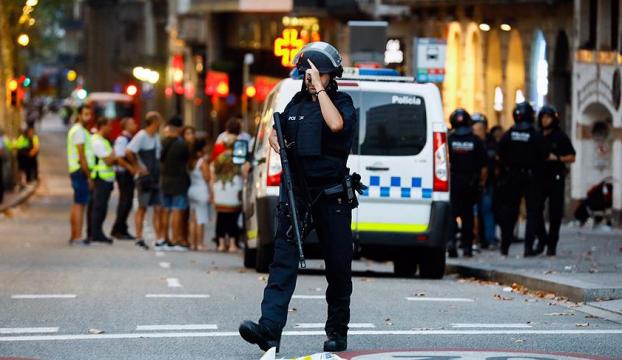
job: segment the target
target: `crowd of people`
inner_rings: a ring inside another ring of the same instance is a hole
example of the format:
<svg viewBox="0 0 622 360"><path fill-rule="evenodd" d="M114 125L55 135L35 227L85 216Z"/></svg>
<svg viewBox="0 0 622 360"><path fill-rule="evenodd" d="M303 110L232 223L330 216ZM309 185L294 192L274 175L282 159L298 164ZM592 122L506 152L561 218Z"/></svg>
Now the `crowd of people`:
<svg viewBox="0 0 622 360"><path fill-rule="evenodd" d="M524 257L537 256L545 251L548 256L555 256L564 207L565 179L568 172L567 166L575 161L575 151L569 138L560 127L559 113L552 106L543 106L537 114L528 102L516 104L513 114L515 125L505 132L499 125L488 130L488 122L485 116L479 113L469 114L465 109L458 109L449 116L452 128L448 138L449 154L451 161L451 204L456 220L454 233L451 237L448 248L450 257L458 257L457 242L459 238L464 257L472 257L474 250L487 249L500 250L502 255L507 256L511 243L516 242L516 224L523 198L525 199L526 221L524 240ZM544 208L548 208L548 230L544 218ZM497 238L497 225L500 229L501 239Z"/></svg>
<svg viewBox="0 0 622 360"><path fill-rule="evenodd" d="M122 132L112 144L108 139L112 128L109 119L97 118L95 129L87 129L94 115L88 106L81 106L67 136L67 154L74 199L70 217L71 228L70 245L89 245L95 242L113 244L114 240L133 240L138 248L149 249L152 245L156 250L171 251L205 251L205 226L214 218L216 225L215 241L218 251L238 252L241 231L241 195L243 183L241 167L233 164L232 151L234 142L239 139L250 140L250 136L241 130L241 119L237 117L229 120L223 133L211 144L192 127L184 125L182 117L174 116L165 121L159 113L152 111L146 114L140 131L134 118L126 118L121 121ZM116 182L119 195L115 218L108 237L104 228L111 193ZM153 242L148 241L145 232L145 219L150 209L152 213ZM137 204L133 217L135 234L131 234L128 225L133 208L135 196ZM85 210L87 228L86 237L82 236Z"/></svg>

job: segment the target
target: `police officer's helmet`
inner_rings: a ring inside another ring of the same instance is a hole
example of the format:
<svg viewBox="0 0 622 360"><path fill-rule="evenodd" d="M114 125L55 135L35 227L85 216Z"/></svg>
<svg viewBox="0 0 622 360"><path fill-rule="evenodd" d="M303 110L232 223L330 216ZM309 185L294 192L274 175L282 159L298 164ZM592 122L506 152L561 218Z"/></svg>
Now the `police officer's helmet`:
<svg viewBox="0 0 622 360"><path fill-rule="evenodd" d="M476 112L471 115L472 121L473 123L477 123L479 122L483 123L485 127L488 127L488 120L486 116L482 113Z"/></svg>
<svg viewBox="0 0 622 360"><path fill-rule="evenodd" d="M513 111L513 118L515 123L534 123L535 112L533 108L527 101L516 104L516 105Z"/></svg>
<svg viewBox="0 0 622 360"><path fill-rule="evenodd" d="M302 49L293 59L293 63L301 75L311 67L308 60L312 62L321 74L332 74L336 77L341 77L343 72L342 59L337 49L330 44L325 42L318 41L307 44Z"/></svg>
<svg viewBox="0 0 622 360"><path fill-rule="evenodd" d="M549 128L553 128L558 126L559 124L559 113L555 107L550 105L544 105L540 110L538 114L538 124L540 128L543 128L542 121L544 115L548 115L552 117L553 121Z"/></svg>
<svg viewBox="0 0 622 360"><path fill-rule="evenodd" d="M455 129L459 127L467 126L471 126L472 124L472 120L471 116L465 109L461 108L457 108L450 116L450 122L453 129Z"/></svg>

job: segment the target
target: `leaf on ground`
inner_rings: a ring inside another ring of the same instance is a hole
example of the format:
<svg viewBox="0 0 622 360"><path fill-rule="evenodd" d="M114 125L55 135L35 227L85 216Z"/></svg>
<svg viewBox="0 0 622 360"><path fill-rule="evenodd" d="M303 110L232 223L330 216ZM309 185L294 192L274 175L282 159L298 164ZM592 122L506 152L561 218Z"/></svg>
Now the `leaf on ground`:
<svg viewBox="0 0 622 360"><path fill-rule="evenodd" d="M494 294L493 296L495 300L504 301L510 301L514 299L511 297L506 296L499 294Z"/></svg>
<svg viewBox="0 0 622 360"><path fill-rule="evenodd" d="M426 295L426 293L422 291L421 292L417 292L413 295L416 297L425 297Z"/></svg>
<svg viewBox="0 0 622 360"><path fill-rule="evenodd" d="M588 327L591 325L588 323L578 323L577 322L576 327Z"/></svg>
<svg viewBox="0 0 622 360"><path fill-rule="evenodd" d="M522 343L526 342L526 339L516 339L515 338L514 343Z"/></svg>
<svg viewBox="0 0 622 360"><path fill-rule="evenodd" d="M555 294L551 293L547 293L544 297L546 299L554 299L556 298Z"/></svg>
<svg viewBox="0 0 622 360"><path fill-rule="evenodd" d="M372 280L372 279L365 277L364 277L359 280L362 282L371 282Z"/></svg>
<svg viewBox="0 0 622 360"><path fill-rule="evenodd" d="M244 268L240 268L239 270L238 268L238 273L245 273L248 271Z"/></svg>
<svg viewBox="0 0 622 360"><path fill-rule="evenodd" d="M586 315L585 318L588 319L599 319L599 317L592 315Z"/></svg>
<svg viewBox="0 0 622 360"><path fill-rule="evenodd" d="M105 333L105 331L93 328L88 330L89 334L95 334L93 335L101 334Z"/></svg>
<svg viewBox="0 0 622 360"><path fill-rule="evenodd" d="M287 312L297 312L297 308L291 308L287 310L289 311Z"/></svg>
<svg viewBox="0 0 622 360"><path fill-rule="evenodd" d="M589 273L598 273L599 271L599 269L597 268L591 268L589 271Z"/></svg>
<svg viewBox="0 0 622 360"><path fill-rule="evenodd" d="M258 280L261 281L265 282L267 281L267 277L266 275L262 275L258 277Z"/></svg>
<svg viewBox="0 0 622 360"><path fill-rule="evenodd" d="M385 319L385 325L387 326L391 326L394 324L392 323L390 318L386 318L388 319Z"/></svg>

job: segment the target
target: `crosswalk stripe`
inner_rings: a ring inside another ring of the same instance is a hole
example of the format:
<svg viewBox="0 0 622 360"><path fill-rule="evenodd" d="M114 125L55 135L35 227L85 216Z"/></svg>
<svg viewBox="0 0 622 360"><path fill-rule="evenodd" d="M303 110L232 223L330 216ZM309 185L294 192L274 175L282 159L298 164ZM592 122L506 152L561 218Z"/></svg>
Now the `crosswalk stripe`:
<svg viewBox="0 0 622 360"><path fill-rule="evenodd" d="M170 287L182 287L182 286L178 279L176 278L167 278L167 286Z"/></svg>
<svg viewBox="0 0 622 360"><path fill-rule="evenodd" d="M32 327L30 328L0 328L0 334L24 334L45 333L54 333L58 332L59 328L57 327Z"/></svg>
<svg viewBox="0 0 622 360"><path fill-rule="evenodd" d="M325 324L323 323L299 323L294 326L295 328L306 329L320 328L324 328ZM348 324L349 329L358 328L375 328L375 325L371 323L352 323Z"/></svg>
<svg viewBox="0 0 622 360"><path fill-rule="evenodd" d="M474 299L464 298L450 298L428 297L406 297L406 300L411 301L418 301L427 302L425 301L434 302L474 302Z"/></svg>
<svg viewBox="0 0 622 360"><path fill-rule="evenodd" d="M293 294L292 299L325 299L325 296L323 295L294 295Z"/></svg>
<svg viewBox="0 0 622 360"><path fill-rule="evenodd" d="M513 323L515 324L499 324L487 323L489 324L483 323L458 323L454 324L451 324L452 328L532 328L532 326L527 324Z"/></svg>
<svg viewBox="0 0 622 360"><path fill-rule="evenodd" d="M211 295L203 294L146 294L145 297L148 298L209 298L210 296Z"/></svg>
<svg viewBox="0 0 622 360"><path fill-rule="evenodd" d="M11 298L14 299L66 299L75 298L78 296L74 294L18 294L16 295L12 295Z"/></svg>
<svg viewBox="0 0 622 360"><path fill-rule="evenodd" d="M136 327L136 331L163 331L184 330L217 330L218 326L215 324L187 324L185 325L139 325Z"/></svg>

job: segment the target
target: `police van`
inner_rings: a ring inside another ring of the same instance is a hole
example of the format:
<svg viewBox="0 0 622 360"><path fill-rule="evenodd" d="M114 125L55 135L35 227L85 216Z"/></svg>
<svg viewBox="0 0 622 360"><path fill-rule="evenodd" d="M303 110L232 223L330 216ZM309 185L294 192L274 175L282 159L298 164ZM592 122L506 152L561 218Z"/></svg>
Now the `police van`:
<svg viewBox="0 0 622 360"><path fill-rule="evenodd" d="M344 69L343 77L337 81L340 90L351 96L358 115L357 128L347 166L362 176L362 180L369 188L359 199L360 206L352 213L352 227L356 256L379 261L393 261L395 274L412 277L419 269L419 276L426 278L442 278L445 268L445 249L450 227L447 134L439 91L434 84L416 84L412 78L400 76L392 69L351 69ZM273 256L273 237L275 230L275 209L278 201L281 167L279 155L271 149L268 139L273 125L273 112L282 112L291 99L301 88L301 80L294 76L280 81L267 97L250 154L252 169L246 182L243 194L243 209L246 229L244 263L246 267L255 267L258 272L267 272ZM310 258L321 258L317 237L312 232L305 240L305 257Z"/></svg>

